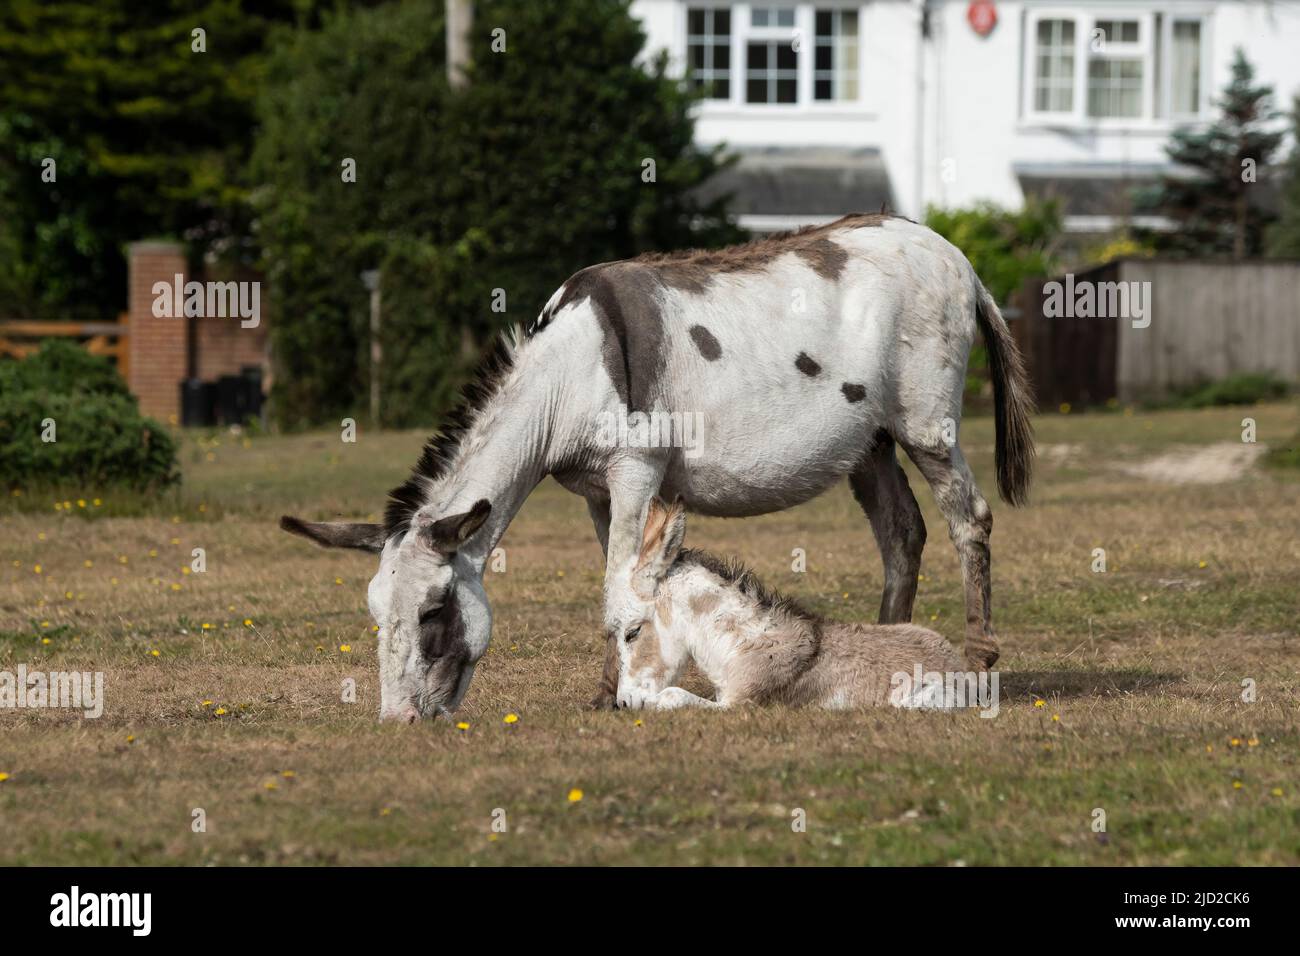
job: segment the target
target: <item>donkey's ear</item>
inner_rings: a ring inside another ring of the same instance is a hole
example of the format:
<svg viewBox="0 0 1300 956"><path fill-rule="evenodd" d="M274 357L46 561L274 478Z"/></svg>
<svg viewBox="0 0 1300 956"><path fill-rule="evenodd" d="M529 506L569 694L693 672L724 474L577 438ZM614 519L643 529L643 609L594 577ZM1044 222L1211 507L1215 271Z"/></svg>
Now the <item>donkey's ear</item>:
<svg viewBox="0 0 1300 956"><path fill-rule="evenodd" d="M386 538L383 526L378 524L335 522L309 522L286 515L281 517L279 524L282 530L304 537L322 546L355 549L376 553L382 552Z"/></svg>
<svg viewBox="0 0 1300 956"><path fill-rule="evenodd" d="M466 512L442 518L428 526L422 533L425 541L434 550L447 554L457 551L475 534L487 519L491 511L491 503L486 499L480 499Z"/></svg>
<svg viewBox="0 0 1300 956"><path fill-rule="evenodd" d="M656 497L650 503L635 574L646 576L656 581L662 577L677 558L683 544L685 531L685 509L680 497L670 505L665 505L663 501Z"/></svg>

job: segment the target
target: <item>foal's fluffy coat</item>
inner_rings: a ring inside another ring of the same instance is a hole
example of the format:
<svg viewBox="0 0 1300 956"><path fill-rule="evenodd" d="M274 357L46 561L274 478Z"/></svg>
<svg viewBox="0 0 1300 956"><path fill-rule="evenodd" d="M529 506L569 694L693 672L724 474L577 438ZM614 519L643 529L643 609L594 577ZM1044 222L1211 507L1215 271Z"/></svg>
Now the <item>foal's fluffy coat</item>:
<svg viewBox="0 0 1300 956"><path fill-rule="evenodd" d="M894 675L917 672L952 674L967 670L961 658L940 634L914 625L872 625L827 623L767 589L747 570L704 553L681 550L686 517L680 505L666 506L657 500L651 504L640 552L626 568L629 586L638 599L628 602L610 642L617 641L619 662L618 702L627 707L729 706L744 703L780 703L791 706L845 707L916 704ZM708 701L673 685L690 659L716 687L716 701Z"/></svg>

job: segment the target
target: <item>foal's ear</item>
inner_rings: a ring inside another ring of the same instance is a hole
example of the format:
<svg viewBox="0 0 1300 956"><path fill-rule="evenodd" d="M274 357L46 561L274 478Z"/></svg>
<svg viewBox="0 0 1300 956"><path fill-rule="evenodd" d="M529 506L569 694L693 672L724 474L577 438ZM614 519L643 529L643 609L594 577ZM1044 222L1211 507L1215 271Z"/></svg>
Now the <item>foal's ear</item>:
<svg viewBox="0 0 1300 956"><path fill-rule="evenodd" d="M363 550L372 553L382 552L385 541L384 526L377 524L334 522L310 522L286 515L281 517L279 524L282 530L304 537L322 546Z"/></svg>
<svg viewBox="0 0 1300 956"><path fill-rule="evenodd" d="M428 545L435 550L445 554L450 554L458 550L476 533L490 515L491 505L487 499L479 499L469 511L445 517L434 522L422 531L423 538Z"/></svg>
<svg viewBox="0 0 1300 956"><path fill-rule="evenodd" d="M649 577L656 581L662 578L679 554L683 543L685 531L685 509L680 497L669 506L657 497L650 502L635 574Z"/></svg>

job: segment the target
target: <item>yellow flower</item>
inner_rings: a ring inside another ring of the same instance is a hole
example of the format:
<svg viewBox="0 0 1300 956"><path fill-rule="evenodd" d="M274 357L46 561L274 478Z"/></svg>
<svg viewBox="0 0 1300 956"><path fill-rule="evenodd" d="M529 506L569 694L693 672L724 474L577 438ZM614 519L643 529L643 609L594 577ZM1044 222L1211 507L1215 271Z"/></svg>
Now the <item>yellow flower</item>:
<svg viewBox="0 0 1300 956"><path fill-rule="evenodd" d="M352 648L350 644L343 644L339 646L339 650L344 653L350 653Z"/></svg>
<svg viewBox="0 0 1300 956"><path fill-rule="evenodd" d="M1060 404L1060 414L1069 414L1071 410L1071 404L1067 402Z"/></svg>
<svg viewBox="0 0 1300 956"><path fill-rule="evenodd" d="M180 543L180 539L175 537L174 537L169 540L172 545L176 545Z"/></svg>
<svg viewBox="0 0 1300 956"><path fill-rule="evenodd" d="M273 781L269 781L264 784L265 789L272 791L278 789L278 784Z"/></svg>
<svg viewBox="0 0 1300 956"><path fill-rule="evenodd" d="M6 772L0 772L0 783L1 783L10 779L10 774Z"/></svg>
<svg viewBox="0 0 1300 956"><path fill-rule="evenodd" d="M156 648L149 651L149 655L156 658L160 656L160 652Z"/></svg>
<svg viewBox="0 0 1300 956"><path fill-rule="evenodd" d="M180 591L183 587L178 583L172 583L169 588L173 591Z"/></svg>
<svg viewBox="0 0 1300 956"><path fill-rule="evenodd" d="M173 515L171 519L173 524L178 524L181 520L180 516Z"/></svg>
<svg viewBox="0 0 1300 956"><path fill-rule="evenodd" d="M102 500L99 498L94 498L92 502L93 506L98 507L102 504Z"/></svg>
<svg viewBox="0 0 1300 956"><path fill-rule="evenodd" d="M65 591L65 599L72 600L74 595L72 591Z"/></svg>
<svg viewBox="0 0 1300 956"><path fill-rule="evenodd" d="M46 540L46 533L42 532L38 532L37 537L40 542Z"/></svg>
<svg viewBox="0 0 1300 956"><path fill-rule="evenodd" d="M51 626L49 621L45 620L40 623L41 628L47 628Z"/></svg>
<svg viewBox="0 0 1300 956"><path fill-rule="evenodd" d="M1035 708L1040 708L1045 707L1045 701L1041 699L1037 699L1039 700L1035 700L1034 705Z"/></svg>
<svg viewBox="0 0 1300 956"><path fill-rule="evenodd" d="M88 559L83 562L83 566L87 568L93 568L93 562Z"/></svg>
<svg viewBox="0 0 1300 956"><path fill-rule="evenodd" d="M223 707L219 707L213 712L217 716L222 716L228 713L227 709Z"/></svg>
<svg viewBox="0 0 1300 956"><path fill-rule="evenodd" d="M119 563L124 565L128 563L128 557L125 555L119 555L118 559Z"/></svg>
<svg viewBox="0 0 1300 956"><path fill-rule="evenodd" d="M1283 789L1280 787L1276 787L1272 789L1271 794L1276 797L1280 797L1283 796Z"/></svg>
<svg viewBox="0 0 1300 956"><path fill-rule="evenodd" d="M1201 560L1198 564L1199 569L1205 569L1208 565L1207 561Z"/></svg>
<svg viewBox="0 0 1300 956"><path fill-rule="evenodd" d="M1251 737L1247 742L1247 747L1253 747L1258 746L1259 742L1257 738Z"/></svg>
<svg viewBox="0 0 1300 956"><path fill-rule="evenodd" d="M1230 741L1230 746L1235 747L1240 746L1241 742L1239 738L1233 737Z"/></svg>
<svg viewBox="0 0 1300 956"><path fill-rule="evenodd" d="M372 632L378 632L379 630L379 626L377 625L372 625Z"/></svg>
<svg viewBox="0 0 1300 956"><path fill-rule="evenodd" d="M1243 788L1242 782L1238 780L1233 780L1233 789L1238 790Z"/></svg>
<svg viewBox="0 0 1300 956"><path fill-rule="evenodd" d="M391 808L385 807L380 810L380 816L389 816L391 813Z"/></svg>
<svg viewBox="0 0 1300 956"><path fill-rule="evenodd" d="M508 724L512 724L517 723L519 719L517 715L513 713L508 713L504 718L504 723Z"/></svg>
<svg viewBox="0 0 1300 956"><path fill-rule="evenodd" d="M135 739L136 739L134 735L128 735L125 741L129 744L134 743Z"/></svg>
<svg viewBox="0 0 1300 956"><path fill-rule="evenodd" d="M41 640L42 645L50 645L52 642L50 638L46 637Z"/></svg>
<svg viewBox="0 0 1300 956"><path fill-rule="evenodd" d="M1208 753L1212 753L1214 748L1212 744L1207 744L1206 747L1206 752Z"/></svg>
<svg viewBox="0 0 1300 956"><path fill-rule="evenodd" d="M189 575L191 572L191 568L187 566L180 568L182 575ZM155 553L151 552L151 555Z"/></svg>
<svg viewBox="0 0 1300 956"><path fill-rule="evenodd" d="M205 622L200 626L204 630L208 630L213 628L213 624Z"/></svg>
<svg viewBox="0 0 1300 956"><path fill-rule="evenodd" d="M460 721L455 725L457 729L461 731L465 731L470 728L470 724L464 721Z"/></svg>
<svg viewBox="0 0 1300 956"><path fill-rule="evenodd" d="M635 727L639 727L643 726L643 721L639 718L635 720L634 725Z"/></svg>
<svg viewBox="0 0 1300 956"><path fill-rule="evenodd" d="M208 707L212 706L213 702L211 699L206 699L201 702L201 706Z"/></svg>
<svg viewBox="0 0 1300 956"><path fill-rule="evenodd" d="M253 622L251 618L245 618L243 622L244 626L249 627L253 627Z"/></svg>
<svg viewBox="0 0 1300 956"><path fill-rule="evenodd" d="M36 564L33 569L35 574L39 575L43 573L42 565Z"/></svg>
<svg viewBox="0 0 1300 956"><path fill-rule="evenodd" d="M291 779L296 777L296 773L291 770L286 770L281 772L281 776L286 779Z"/></svg>
<svg viewBox="0 0 1300 956"><path fill-rule="evenodd" d="M342 585L343 581L340 577L336 577L334 583L337 585Z"/></svg>
<svg viewBox="0 0 1300 956"><path fill-rule="evenodd" d="M1059 722L1060 720L1059 714L1053 714L1052 719L1055 722Z"/></svg>
<svg viewBox="0 0 1300 956"><path fill-rule="evenodd" d="M582 789L574 788L568 792L568 801L571 803L576 803L582 800L584 795Z"/></svg>
<svg viewBox="0 0 1300 956"><path fill-rule="evenodd" d="M206 504L200 504L198 507L198 511L201 513L205 513L207 509Z"/></svg>
<svg viewBox="0 0 1300 956"><path fill-rule="evenodd" d="M85 499L77 499L77 506L84 509L86 507L86 503Z"/></svg>

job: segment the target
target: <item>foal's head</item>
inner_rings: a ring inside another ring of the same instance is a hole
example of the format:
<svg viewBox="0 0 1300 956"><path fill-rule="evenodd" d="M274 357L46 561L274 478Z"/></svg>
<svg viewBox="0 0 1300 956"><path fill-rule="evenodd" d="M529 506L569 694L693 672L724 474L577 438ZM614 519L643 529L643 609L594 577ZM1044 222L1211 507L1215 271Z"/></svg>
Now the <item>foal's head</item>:
<svg viewBox="0 0 1300 956"><path fill-rule="evenodd" d="M606 629L612 652L616 649L619 666L616 697L618 707L640 708L662 689L675 683L687 660L687 647L681 637L682 621L674 621L674 609L665 583L670 569L680 553L685 532L685 513L681 503L666 505L657 498L651 502L639 551L618 573L616 592L624 596L618 605L607 610Z"/></svg>

